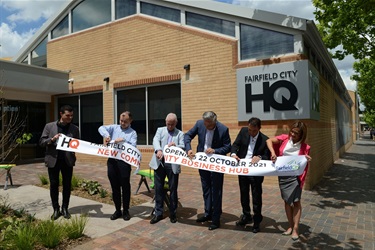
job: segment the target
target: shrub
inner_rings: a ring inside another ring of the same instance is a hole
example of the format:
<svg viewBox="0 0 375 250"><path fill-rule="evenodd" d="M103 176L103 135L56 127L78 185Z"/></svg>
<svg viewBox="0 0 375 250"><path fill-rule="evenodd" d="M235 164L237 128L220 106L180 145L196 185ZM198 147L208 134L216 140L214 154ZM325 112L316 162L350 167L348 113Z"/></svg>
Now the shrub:
<svg viewBox="0 0 375 250"><path fill-rule="evenodd" d="M87 224L88 220L88 218L86 214L84 214L80 216L75 216L70 219L64 226L65 233L68 238L71 239L76 239L82 237L84 234L85 228Z"/></svg>
<svg viewBox="0 0 375 250"><path fill-rule="evenodd" d="M82 181L82 179L81 178L74 175L72 176L71 185L71 190L73 190L79 187L79 185Z"/></svg>
<svg viewBox="0 0 375 250"><path fill-rule="evenodd" d="M39 174L41 175L38 175L40 181L42 185L48 185L49 183L49 178L47 176L43 175Z"/></svg>
<svg viewBox="0 0 375 250"><path fill-rule="evenodd" d="M101 198L103 198L107 197L108 193L108 191L106 189L102 188L101 188L99 193Z"/></svg>
<svg viewBox="0 0 375 250"><path fill-rule="evenodd" d="M38 225L35 230L38 232L38 242L39 242L45 247L50 248L54 248L59 245L63 238L64 234L63 227L58 223L52 220L44 220L46 221L41 221Z"/></svg>
<svg viewBox="0 0 375 250"><path fill-rule="evenodd" d="M81 185L81 186L84 190L88 191L89 194L92 195L99 193L100 193L101 184L99 182L90 180L82 180Z"/></svg>
<svg viewBox="0 0 375 250"><path fill-rule="evenodd" d="M12 237L13 245L14 245L16 249L29 250L35 249L34 248L34 246L37 241L37 232L34 225L30 223L25 223L24 225L20 226L15 230L14 229Z"/></svg>

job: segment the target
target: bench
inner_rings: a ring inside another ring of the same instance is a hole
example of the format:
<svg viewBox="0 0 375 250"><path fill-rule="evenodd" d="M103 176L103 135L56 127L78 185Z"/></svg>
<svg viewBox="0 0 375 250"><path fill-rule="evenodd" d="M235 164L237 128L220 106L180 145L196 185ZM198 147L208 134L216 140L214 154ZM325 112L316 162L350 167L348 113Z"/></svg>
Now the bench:
<svg viewBox="0 0 375 250"><path fill-rule="evenodd" d="M0 164L0 169L2 169L6 170L6 178L4 188L4 190L7 190L8 184L8 180L10 181L10 185L13 186L12 176L11 175L11 171L12 167L14 167L17 165L15 164Z"/></svg>

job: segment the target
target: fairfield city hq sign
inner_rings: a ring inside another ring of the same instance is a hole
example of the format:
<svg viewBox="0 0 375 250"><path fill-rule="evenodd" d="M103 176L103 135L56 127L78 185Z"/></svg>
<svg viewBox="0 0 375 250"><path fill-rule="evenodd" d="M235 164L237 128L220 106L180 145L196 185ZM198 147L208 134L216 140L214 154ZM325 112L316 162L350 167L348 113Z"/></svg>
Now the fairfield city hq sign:
<svg viewBox="0 0 375 250"><path fill-rule="evenodd" d="M237 71L238 117L238 121L246 121L251 117L257 117L263 120L300 119L319 119L319 74L315 69L307 60L261 66L239 69Z"/></svg>

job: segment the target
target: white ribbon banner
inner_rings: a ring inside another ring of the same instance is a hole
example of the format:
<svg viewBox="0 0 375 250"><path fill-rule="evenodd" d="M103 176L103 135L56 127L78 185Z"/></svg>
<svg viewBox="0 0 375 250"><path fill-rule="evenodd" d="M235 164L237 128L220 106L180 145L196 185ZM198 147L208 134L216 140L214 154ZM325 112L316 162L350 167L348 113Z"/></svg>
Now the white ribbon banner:
<svg viewBox="0 0 375 250"><path fill-rule="evenodd" d="M297 176L302 174L307 164L307 160L305 156L286 156L278 157L275 163L269 160L260 160L258 163L252 164L250 159L241 159L239 162L232 157L215 154L208 154L201 152L196 153L194 158L190 159L184 150L180 148L172 146L171 147L165 146L163 151L165 162L168 163L183 165L193 168L228 174L235 175L262 176Z"/></svg>
<svg viewBox="0 0 375 250"><path fill-rule="evenodd" d="M139 170L141 159L141 152L135 147L127 143L119 144L109 143L107 146L102 144L97 144L61 135L58 140L56 149L61 150L80 153L98 156L117 159L136 167L136 174Z"/></svg>

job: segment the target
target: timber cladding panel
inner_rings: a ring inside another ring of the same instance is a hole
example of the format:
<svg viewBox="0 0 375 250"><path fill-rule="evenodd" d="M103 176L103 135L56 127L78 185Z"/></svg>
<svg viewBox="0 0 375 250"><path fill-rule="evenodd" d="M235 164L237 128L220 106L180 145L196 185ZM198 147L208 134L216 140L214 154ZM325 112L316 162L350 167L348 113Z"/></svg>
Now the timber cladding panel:
<svg viewBox="0 0 375 250"><path fill-rule="evenodd" d="M212 110L218 114L218 120L229 127L232 143L241 127L247 125L246 121L238 122L237 113L237 94L236 69L239 65L237 59L237 41L232 38L159 20L149 17L137 15L57 39L48 43L47 59L49 68L61 70L71 70L70 77L75 79L71 93L86 93L103 90L103 114L104 124L110 124L114 122L114 94L117 89L121 89L128 83L143 84L149 86L160 82L148 80L150 79L167 79L171 77L181 82L182 124L182 129L185 133L200 119L204 111ZM308 128L308 137L307 142L312 146L311 155L313 159L310 166L305 188L310 189L321 179L324 173L339 156L336 152L335 101L338 97L334 93L332 87L321 78L320 83L320 121L306 120ZM288 132L288 127L293 121L289 120L263 121L261 131L269 137ZM139 145L142 155L142 168L147 168L152 155L152 146L145 146ZM100 164L105 164L106 158L88 156L80 154L77 161L94 161ZM277 185L277 177L265 177L265 184ZM183 174L197 174L198 170L186 167L181 170ZM110 77L108 91L104 81L104 77ZM183 66L190 63L190 70L186 71ZM225 176L230 180L237 180L236 176ZM197 141L194 139L192 146L195 150ZM294 58L286 57L285 62Z"/></svg>

